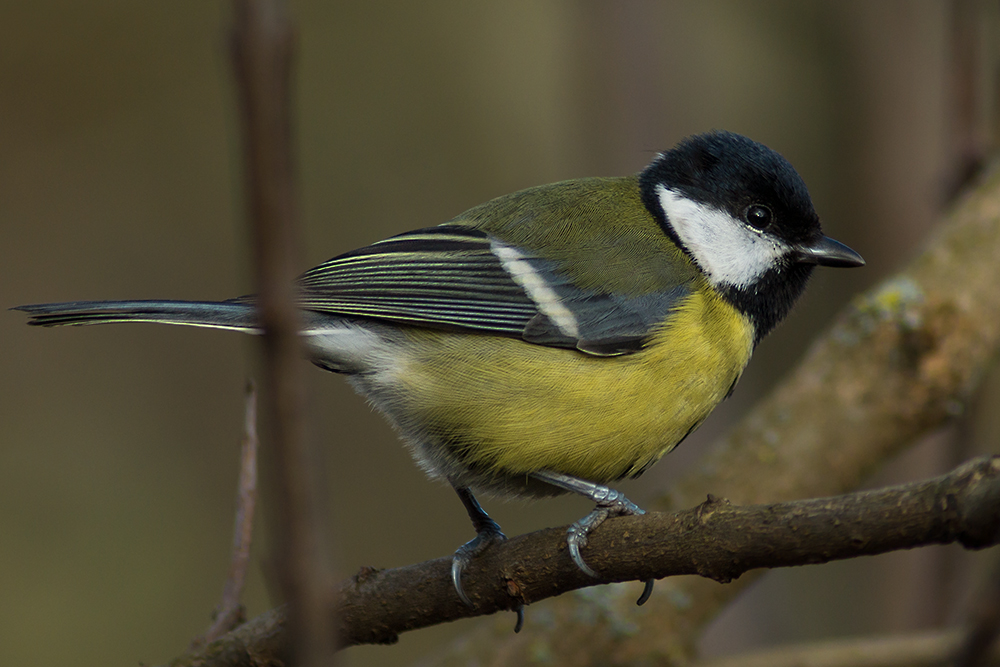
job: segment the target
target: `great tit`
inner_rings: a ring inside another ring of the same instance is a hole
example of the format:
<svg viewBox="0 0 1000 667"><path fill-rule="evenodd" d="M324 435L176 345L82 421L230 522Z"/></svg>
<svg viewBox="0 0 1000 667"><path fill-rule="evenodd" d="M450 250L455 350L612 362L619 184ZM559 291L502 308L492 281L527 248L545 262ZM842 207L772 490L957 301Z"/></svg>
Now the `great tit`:
<svg viewBox="0 0 1000 667"><path fill-rule="evenodd" d="M718 131L686 138L635 176L571 180L527 189L478 205L444 224L405 233L341 255L306 272L297 280L304 342L313 363L342 375L395 425L426 474L452 484L472 520L477 536L454 553L451 579L460 598L471 606L460 581L464 567L487 547L506 538L472 493L539 498L573 491L594 501L596 508L568 530L569 553L579 568L594 575L579 553L589 532L610 516L643 512L607 483L639 475L690 434L733 389L758 342L787 314L816 265L854 268L865 263L855 251L823 235L806 186L792 166L777 152L738 134ZM219 302L141 301L93 301L20 306L40 326L136 322L158 322L260 333L253 296Z"/></svg>

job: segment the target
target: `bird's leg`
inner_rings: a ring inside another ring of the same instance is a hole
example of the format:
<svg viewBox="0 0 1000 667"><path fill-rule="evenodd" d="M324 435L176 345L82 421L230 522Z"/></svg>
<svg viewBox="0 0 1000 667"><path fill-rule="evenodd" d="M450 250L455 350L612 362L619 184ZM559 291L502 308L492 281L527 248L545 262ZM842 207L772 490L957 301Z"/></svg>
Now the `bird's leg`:
<svg viewBox="0 0 1000 667"><path fill-rule="evenodd" d="M485 511L468 488L455 486L455 490L466 509L476 532L476 537L457 549L452 558L452 576L453 584L457 593L464 603L470 607L474 606L463 590L461 582L462 572L471 560L479 555L494 544L501 543L507 539L500 527Z"/></svg>
<svg viewBox="0 0 1000 667"><path fill-rule="evenodd" d="M640 515L646 513L618 491L605 486L560 473L548 471L539 471L531 474L534 478L570 492L582 495L592 500L597 506L591 513L571 525L567 532L567 542L571 558L580 570L593 577L598 577L596 572L586 564L579 551L587 544L589 533L611 516L619 516ZM652 591L654 580L650 579L645 582L644 590L637 603L641 605L647 601Z"/></svg>
<svg viewBox="0 0 1000 667"><path fill-rule="evenodd" d="M506 541L506 537L498 525L485 511L468 488L455 486L455 490L466 509L475 529L477 534L475 538L459 548L453 555L451 569L453 585L460 599L469 607L475 607L465 593L461 583L461 576L468 563L491 546ZM524 618L523 604L514 610L517 616L514 632L518 633L523 626Z"/></svg>

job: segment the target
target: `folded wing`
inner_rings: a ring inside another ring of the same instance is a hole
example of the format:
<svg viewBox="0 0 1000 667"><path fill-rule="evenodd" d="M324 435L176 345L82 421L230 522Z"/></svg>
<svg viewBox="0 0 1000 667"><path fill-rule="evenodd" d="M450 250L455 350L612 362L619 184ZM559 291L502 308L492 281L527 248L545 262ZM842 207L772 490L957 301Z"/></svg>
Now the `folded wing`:
<svg viewBox="0 0 1000 667"><path fill-rule="evenodd" d="M443 225L396 236L331 259L304 274L299 280L302 307L311 311L371 318L424 327L470 330L522 339L535 344L573 348L595 355L616 355L640 350L644 340L690 290L690 286L682 283L668 290L640 296L627 296L581 289L553 262L493 238L481 230L459 225Z"/></svg>

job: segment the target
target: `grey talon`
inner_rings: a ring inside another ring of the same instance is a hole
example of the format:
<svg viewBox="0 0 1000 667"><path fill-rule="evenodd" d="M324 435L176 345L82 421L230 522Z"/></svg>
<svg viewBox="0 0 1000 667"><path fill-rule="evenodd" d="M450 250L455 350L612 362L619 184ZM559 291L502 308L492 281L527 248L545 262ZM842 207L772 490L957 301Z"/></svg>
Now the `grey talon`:
<svg viewBox="0 0 1000 667"><path fill-rule="evenodd" d="M587 545L589 533L610 517L619 516L640 515L646 512L629 500L620 492L605 486L560 473L548 471L539 471L530 475L534 478L552 485L560 489L580 494L592 500L597 506L587 515L570 526L567 532L567 541L570 557L580 570L592 577L598 578L598 574L583 561L580 550ZM640 601L645 602L652 587L648 581Z"/></svg>
<svg viewBox="0 0 1000 667"><path fill-rule="evenodd" d="M453 585L459 597L466 606L472 608L475 606L465 593L461 583L461 576L465 566L468 562L468 558L463 558L459 553L461 549L454 554L452 559L451 574Z"/></svg>
<svg viewBox="0 0 1000 667"><path fill-rule="evenodd" d="M593 569L589 567L583 559L580 552L581 545L579 540L574 539L571 535L568 539L568 543L570 555L573 561L581 571L593 578L599 578L597 573Z"/></svg>

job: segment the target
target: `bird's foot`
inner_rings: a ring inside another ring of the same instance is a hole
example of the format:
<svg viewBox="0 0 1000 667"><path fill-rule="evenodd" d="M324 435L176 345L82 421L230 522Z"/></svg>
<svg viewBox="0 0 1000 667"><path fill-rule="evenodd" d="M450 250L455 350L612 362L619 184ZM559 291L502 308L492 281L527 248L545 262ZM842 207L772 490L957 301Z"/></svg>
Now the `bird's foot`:
<svg viewBox="0 0 1000 667"><path fill-rule="evenodd" d="M464 569L470 562L492 546L507 541L506 537L498 525L483 509L467 487L455 485L455 489L467 511L477 533L474 539L460 547L453 555L451 573L453 585L460 599L470 608L474 608L474 604L464 591L461 580ZM523 626L525 617L523 604L519 604L514 610L517 616L514 632L518 634Z"/></svg>
<svg viewBox="0 0 1000 667"><path fill-rule="evenodd" d="M475 538L458 548L452 558L451 576L454 587L460 599L470 608L475 606L464 591L461 581L462 574L467 565L475 558L494 545L504 543L507 539L497 523L490 518L487 522L483 522ZM523 618L523 612L519 612L519 618Z"/></svg>
<svg viewBox="0 0 1000 667"><path fill-rule="evenodd" d="M579 569L591 576L597 578L597 573L585 563L580 551L588 542L588 534L600 525L607 519L614 516L627 516L645 514L643 510L629 500L619 491L598 485L593 485L598 488L588 495L597 503L597 507L589 514L571 525L567 532L567 540L570 556Z"/></svg>
<svg viewBox="0 0 1000 667"><path fill-rule="evenodd" d="M610 517L619 516L642 515L645 511L629 500L620 492L609 487L559 473L542 471L532 474L536 478L568 491L577 493L593 500L597 505L591 513L571 525L567 532L567 541L570 557L580 570L592 577L598 578L598 574L586 564L581 554L581 549L587 545L589 533ZM653 592L654 579L645 580L643 592L637 601L638 606L644 604Z"/></svg>

